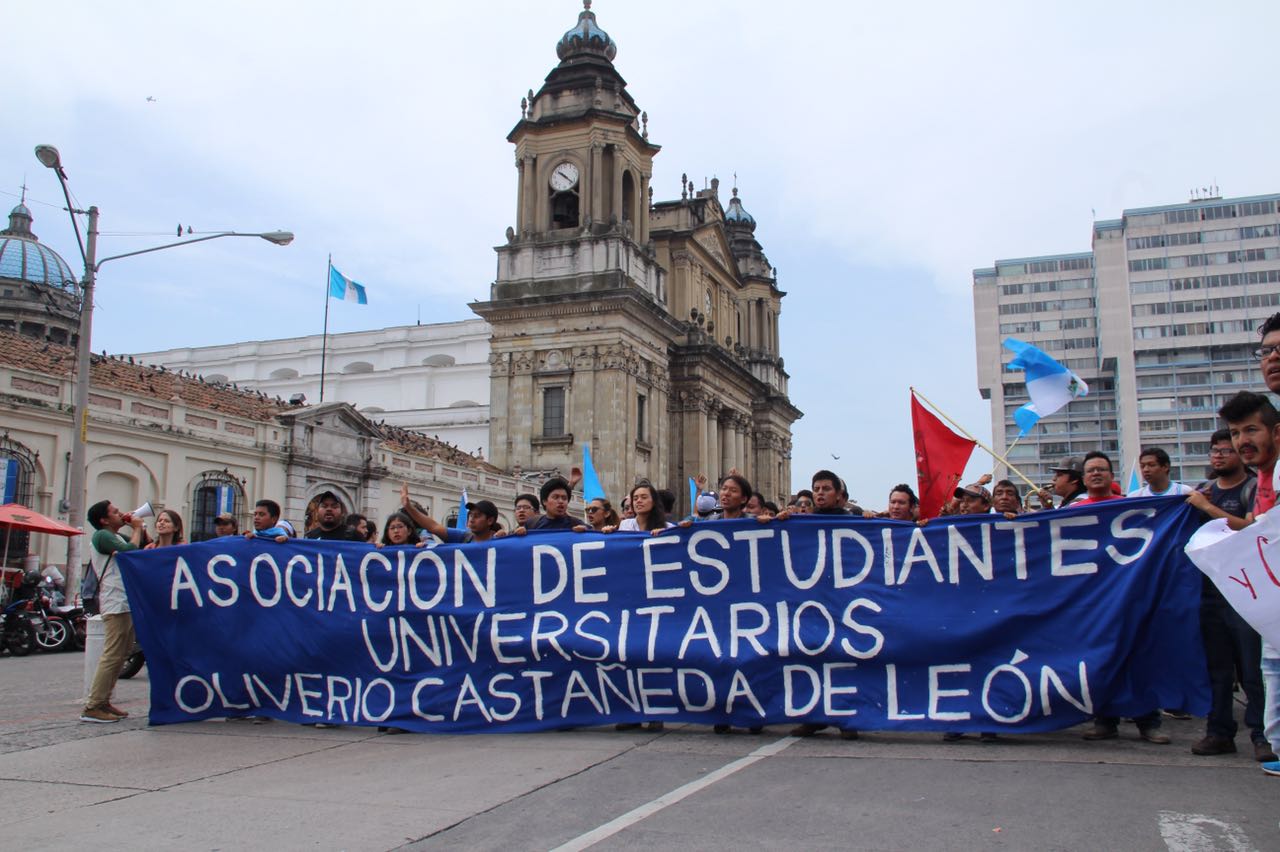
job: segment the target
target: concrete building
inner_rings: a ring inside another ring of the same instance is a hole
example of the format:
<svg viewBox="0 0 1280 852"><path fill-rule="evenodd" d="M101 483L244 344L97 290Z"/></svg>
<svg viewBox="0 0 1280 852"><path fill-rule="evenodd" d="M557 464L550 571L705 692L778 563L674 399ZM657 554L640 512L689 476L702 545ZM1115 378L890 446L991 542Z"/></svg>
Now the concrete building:
<svg viewBox="0 0 1280 852"><path fill-rule="evenodd" d="M1280 194L1229 199L1212 197L1181 204L1125 210L1121 218L1094 222L1091 252L1003 260L973 273L978 378L982 397L990 400L994 446L1002 455L1019 434L1011 414L1027 400L1023 373L1004 372L1013 355L1000 344L1008 335L1032 342L1089 383L1090 395L1042 422L1007 453L1010 462L1038 482L1048 482L1050 468L1064 457L1099 448L1109 453L1124 484L1142 446L1161 446L1172 456L1172 478L1194 483L1205 478L1210 433L1219 426L1216 411L1227 398L1243 389L1259 390L1256 329L1260 321L1280 309Z"/></svg>

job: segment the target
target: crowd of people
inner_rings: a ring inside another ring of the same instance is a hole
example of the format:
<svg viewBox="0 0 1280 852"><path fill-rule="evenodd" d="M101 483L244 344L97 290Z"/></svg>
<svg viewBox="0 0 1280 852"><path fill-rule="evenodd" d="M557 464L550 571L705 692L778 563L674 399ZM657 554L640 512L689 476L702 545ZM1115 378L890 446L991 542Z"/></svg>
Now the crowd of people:
<svg viewBox="0 0 1280 852"><path fill-rule="evenodd" d="M504 530L495 504L487 499L467 503L466 530L448 526L435 519L410 498L407 485L400 490L401 508L385 519L380 537L376 522L360 514L348 514L337 494L325 490L312 501L303 538L366 543L375 547L428 546L438 543L464 544L539 531L659 533L672 527L719 520L754 518L764 524L802 514L848 516L925 523L915 489L904 483L890 489L885 510L866 510L851 502L845 481L831 470L819 470L782 508L761 496L738 470L731 470L711 490L706 476L698 478L690 515L674 520L675 493L645 481L635 484L617 507L601 496L586 501L581 519L569 512L577 479L555 476L543 483L538 493L520 493L514 500L515 527ZM1125 495L1118 484L1111 458L1099 449L1060 461L1049 488L1024 491L1012 479L1000 479L989 491L990 475L956 489L939 516L998 514L1007 518L1130 497L1181 496L1207 520L1217 518L1239 531L1276 505L1275 468L1280 449L1280 414L1266 395L1241 390L1217 411L1225 426L1211 434L1208 462L1212 477L1194 487L1171 479L1171 458L1162 447L1143 447L1138 460L1144 484ZM1245 699L1244 720L1256 759L1267 774L1280 775L1280 766L1273 745L1280 744L1280 650L1263 641L1206 576L1202 584L1200 623L1211 688L1211 707L1204 736L1191 747L1194 754L1208 756L1235 753L1238 726L1233 710L1237 683ZM143 520L121 512L107 500L89 508L91 567L98 580L100 609L106 628L106 644L80 719L113 723L129 715L109 702L116 675L134 640L127 599L113 560L116 553L143 547L162 547L185 543L182 518L167 508L156 516L154 538L147 534ZM256 502L246 537L284 542L298 534L272 499ZM1279 312L1261 324L1260 368L1267 390L1280 395L1280 316ZM1186 717L1179 708L1154 708L1133 718L1142 741L1167 745L1171 739L1161 731L1162 716ZM1087 740L1106 740L1118 737L1120 718L1099 715L1083 736ZM214 521L217 535L241 535L234 515L222 514ZM791 731L793 736L810 737L827 726L804 722ZM841 727L841 738L858 739L856 728ZM952 742L964 736L953 732L943 737ZM727 734L730 726L719 724L714 730ZM996 740L994 733L983 733L982 740Z"/></svg>

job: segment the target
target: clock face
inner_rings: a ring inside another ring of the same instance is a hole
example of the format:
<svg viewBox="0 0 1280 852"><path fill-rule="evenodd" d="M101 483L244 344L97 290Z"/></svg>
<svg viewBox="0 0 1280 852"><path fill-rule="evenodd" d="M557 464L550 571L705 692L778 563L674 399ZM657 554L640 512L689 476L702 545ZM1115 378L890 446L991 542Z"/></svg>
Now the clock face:
<svg viewBox="0 0 1280 852"><path fill-rule="evenodd" d="M579 177L579 170L572 162L562 162L554 168L550 178L550 185L552 189L559 191L569 190L577 185Z"/></svg>

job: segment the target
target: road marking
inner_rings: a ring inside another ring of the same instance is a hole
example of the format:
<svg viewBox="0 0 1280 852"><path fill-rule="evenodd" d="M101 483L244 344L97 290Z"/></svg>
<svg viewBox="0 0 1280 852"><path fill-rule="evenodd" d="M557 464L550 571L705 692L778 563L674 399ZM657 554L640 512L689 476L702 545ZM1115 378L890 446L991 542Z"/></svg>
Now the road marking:
<svg viewBox="0 0 1280 852"><path fill-rule="evenodd" d="M793 737L785 737L757 749L746 756L731 762L708 774L673 790L555 848L550 852L578 852L586 849L718 782L765 758L776 755L798 741Z"/></svg>
<svg viewBox="0 0 1280 852"><path fill-rule="evenodd" d="M1219 850L1231 850L1235 852L1256 852L1256 848L1250 842L1246 834L1237 826L1206 815L1161 811L1158 817L1160 834L1170 852L1215 852Z"/></svg>

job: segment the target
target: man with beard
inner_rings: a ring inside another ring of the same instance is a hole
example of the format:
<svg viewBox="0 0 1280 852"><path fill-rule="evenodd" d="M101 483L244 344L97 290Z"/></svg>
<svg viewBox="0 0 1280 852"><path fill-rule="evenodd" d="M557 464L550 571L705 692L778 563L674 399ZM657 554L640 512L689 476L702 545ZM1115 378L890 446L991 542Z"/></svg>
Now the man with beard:
<svg viewBox="0 0 1280 852"><path fill-rule="evenodd" d="M333 491L322 491L316 498L317 526L306 532L305 539L336 541L363 541L359 533L345 525L345 510L343 504Z"/></svg>

